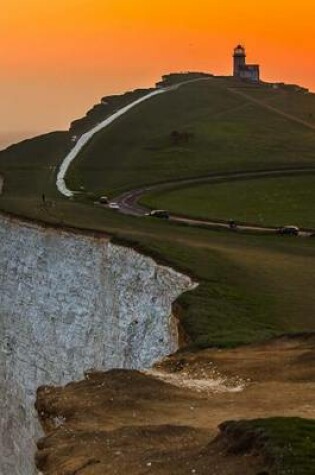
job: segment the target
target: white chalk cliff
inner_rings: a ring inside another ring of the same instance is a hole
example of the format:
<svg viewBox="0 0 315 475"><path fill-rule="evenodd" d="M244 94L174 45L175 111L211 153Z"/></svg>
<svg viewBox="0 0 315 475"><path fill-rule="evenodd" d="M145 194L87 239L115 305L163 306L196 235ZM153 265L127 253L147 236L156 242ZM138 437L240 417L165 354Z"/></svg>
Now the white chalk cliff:
<svg viewBox="0 0 315 475"><path fill-rule="evenodd" d="M177 349L177 337L174 323L171 318L172 304L180 294L195 287L190 278L161 265L131 249L112 244L104 237L66 232L22 222L0 215L0 332L1 336L0 359L0 475L32 475L36 472L34 464L35 442L41 434L34 407L37 387L44 384L59 385L82 378L87 369L105 370L112 368L147 368L161 358Z"/></svg>

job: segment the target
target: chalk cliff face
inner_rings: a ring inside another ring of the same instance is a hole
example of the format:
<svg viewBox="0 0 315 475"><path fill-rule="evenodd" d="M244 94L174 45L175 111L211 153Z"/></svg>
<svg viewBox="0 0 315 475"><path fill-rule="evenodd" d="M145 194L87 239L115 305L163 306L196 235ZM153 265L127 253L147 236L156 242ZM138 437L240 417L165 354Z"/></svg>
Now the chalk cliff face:
<svg viewBox="0 0 315 475"><path fill-rule="evenodd" d="M41 435L34 408L36 391L39 386L45 384L61 385L82 378L84 371L90 369L133 368L148 368L156 361L177 349L177 337L174 323L171 318L171 305L181 293L194 287L190 278L160 265L131 249L111 244L106 238L89 236L43 228L0 216L0 325L1 337L0 360L0 443L1 450L0 473L4 475L30 475L36 472L33 460L36 439Z"/></svg>

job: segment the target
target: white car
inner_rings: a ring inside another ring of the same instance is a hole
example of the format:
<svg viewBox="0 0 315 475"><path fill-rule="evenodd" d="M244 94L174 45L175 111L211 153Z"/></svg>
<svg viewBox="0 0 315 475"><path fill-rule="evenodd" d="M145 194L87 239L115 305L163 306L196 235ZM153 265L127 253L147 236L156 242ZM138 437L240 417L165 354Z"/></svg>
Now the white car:
<svg viewBox="0 0 315 475"><path fill-rule="evenodd" d="M169 212L165 210L153 210L146 214L146 216L157 217L155 218L169 219Z"/></svg>
<svg viewBox="0 0 315 475"><path fill-rule="evenodd" d="M110 202L108 205L109 208L114 209L120 209L120 208L119 204L114 202Z"/></svg>
<svg viewBox="0 0 315 475"><path fill-rule="evenodd" d="M99 203L102 204L108 204L109 202L109 200L107 196L101 196L99 199Z"/></svg>

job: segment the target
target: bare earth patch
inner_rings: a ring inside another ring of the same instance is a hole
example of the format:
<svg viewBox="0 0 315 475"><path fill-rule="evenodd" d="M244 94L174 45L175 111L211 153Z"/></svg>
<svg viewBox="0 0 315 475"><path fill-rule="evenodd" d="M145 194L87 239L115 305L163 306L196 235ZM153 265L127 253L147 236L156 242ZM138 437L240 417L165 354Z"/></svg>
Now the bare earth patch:
<svg viewBox="0 0 315 475"><path fill-rule="evenodd" d="M251 419L277 416L315 418L314 396L315 384L315 336L293 338L281 338L259 346L250 346L232 350L208 350L196 352L182 352L167 359L148 374L132 371L115 370L105 373L88 373L84 381L70 384L64 388L43 387L38 390L37 407L46 437L39 441L36 459L38 467L44 475L87 475L122 474L126 472L131 475L153 474L164 475L205 474L220 475L256 475L268 469L261 455L251 450L236 454L229 450L223 435L219 435L217 426L226 420Z"/></svg>

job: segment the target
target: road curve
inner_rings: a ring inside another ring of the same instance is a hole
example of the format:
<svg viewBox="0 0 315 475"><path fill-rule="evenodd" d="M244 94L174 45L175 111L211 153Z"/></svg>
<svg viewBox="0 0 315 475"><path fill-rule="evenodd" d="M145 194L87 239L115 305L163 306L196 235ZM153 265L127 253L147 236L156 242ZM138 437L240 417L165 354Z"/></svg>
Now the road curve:
<svg viewBox="0 0 315 475"><path fill-rule="evenodd" d="M148 213L149 209L137 203L139 199L149 193L159 191L170 189L182 186L198 184L223 182L269 177L276 177L291 176L309 174L315 174L315 168L286 169L268 170L249 172L242 172L214 174L201 177L186 179L176 180L166 183L150 185L132 190L124 193L112 199L111 203L117 203L119 207L118 211L123 214L135 216L144 216ZM170 221L178 223L217 228L229 228L229 224L225 221L213 220L206 220L196 219L184 216L176 215L170 215ZM247 231L272 232L276 231L274 227L264 227L259 225L249 224L239 224L236 229ZM306 236L311 233L306 231L300 234Z"/></svg>

